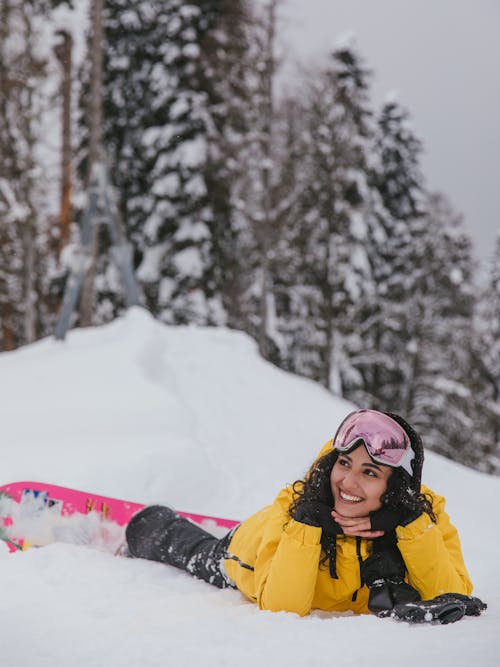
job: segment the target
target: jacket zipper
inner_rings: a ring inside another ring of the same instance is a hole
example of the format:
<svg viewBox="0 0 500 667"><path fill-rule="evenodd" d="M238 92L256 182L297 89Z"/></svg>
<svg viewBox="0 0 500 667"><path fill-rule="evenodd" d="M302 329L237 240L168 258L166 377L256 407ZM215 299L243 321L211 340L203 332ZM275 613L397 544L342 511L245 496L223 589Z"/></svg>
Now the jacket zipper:
<svg viewBox="0 0 500 667"><path fill-rule="evenodd" d="M357 536L356 539L356 554L357 556L360 569L360 583L361 587L362 587L364 583L363 581L362 572L361 568L363 561L361 553L361 537ZM353 593L352 598L352 602L356 601L358 592L358 590L357 590Z"/></svg>

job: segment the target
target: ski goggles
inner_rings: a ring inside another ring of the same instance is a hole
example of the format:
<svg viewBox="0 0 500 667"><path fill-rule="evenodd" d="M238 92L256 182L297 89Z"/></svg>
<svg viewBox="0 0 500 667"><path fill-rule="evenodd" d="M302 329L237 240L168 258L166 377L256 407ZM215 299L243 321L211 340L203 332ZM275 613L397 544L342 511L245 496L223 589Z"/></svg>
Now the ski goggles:
<svg viewBox="0 0 500 667"><path fill-rule="evenodd" d="M415 456L408 435L400 424L384 413L373 410L361 410L349 414L341 424L333 440L333 445L336 450L343 453L351 450L361 440L364 444L370 457L376 462L396 468L401 467L413 477L413 470L411 464Z"/></svg>

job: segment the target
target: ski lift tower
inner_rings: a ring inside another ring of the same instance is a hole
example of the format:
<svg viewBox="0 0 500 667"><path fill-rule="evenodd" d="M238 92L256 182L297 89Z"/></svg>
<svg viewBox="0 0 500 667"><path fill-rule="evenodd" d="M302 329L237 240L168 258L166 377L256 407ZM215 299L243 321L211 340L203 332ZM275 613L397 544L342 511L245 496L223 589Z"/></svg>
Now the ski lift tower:
<svg viewBox="0 0 500 667"><path fill-rule="evenodd" d="M88 199L81 223L81 246L77 256L72 263L70 274L66 283L60 315L55 330L56 339L63 340L70 326L73 314L80 300L80 321L89 325L91 317L94 271L97 253L98 233L98 225L102 220L108 227L111 244L111 254L119 270L124 288L127 307L140 304L142 299L134 273L131 247L126 241L117 203L115 190L110 183L103 147L102 113L103 51L104 32L103 25L103 10L104 0L91 0L92 43L90 49L91 61L91 83L89 105L90 112L88 161L90 169L88 191Z"/></svg>
<svg viewBox="0 0 500 667"><path fill-rule="evenodd" d="M81 246L77 255L72 263L70 274L67 280L60 314L55 331L55 338L63 341L71 323L72 316L77 306L85 277L93 261L93 241L97 232L97 226L102 220L108 227L111 244L111 256L119 270L124 288L126 307L142 304L141 293L134 272L132 258L132 247L126 240L124 235L116 201L114 190L109 182L107 169L103 161L93 163L91 174L88 196L88 203L83 215L81 226Z"/></svg>

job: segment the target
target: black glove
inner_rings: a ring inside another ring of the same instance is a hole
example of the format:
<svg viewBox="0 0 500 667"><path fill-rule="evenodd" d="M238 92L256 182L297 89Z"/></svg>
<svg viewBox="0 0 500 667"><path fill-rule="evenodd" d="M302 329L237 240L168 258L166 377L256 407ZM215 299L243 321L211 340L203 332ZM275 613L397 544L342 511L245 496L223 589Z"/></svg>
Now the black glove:
<svg viewBox="0 0 500 667"><path fill-rule="evenodd" d="M465 615L480 615L481 611L487 608L487 605L478 598L455 593L449 593L438 596L431 600L401 604L397 604L392 610L386 610L376 614L380 617L389 617L399 620L415 623L436 623L445 624L454 622L459 620Z"/></svg>
<svg viewBox="0 0 500 667"><path fill-rule="evenodd" d="M422 512L418 511L413 511L406 508L390 509L386 507L383 507L375 511L370 512L369 516L372 530L383 530L385 533L395 529L397 525L406 526L421 515Z"/></svg>
<svg viewBox="0 0 500 667"><path fill-rule="evenodd" d="M487 608L487 604L483 602L479 598L457 593L446 593L448 594L443 594L433 599L434 602L462 602L465 606L465 616L478 616Z"/></svg>
<svg viewBox="0 0 500 667"><path fill-rule="evenodd" d="M376 614L380 617L389 617L394 619L411 623L433 623L446 624L455 622L461 619L465 614L465 605L459 601L438 601L434 600L398 604L391 610L386 610Z"/></svg>
<svg viewBox="0 0 500 667"><path fill-rule="evenodd" d="M403 581L399 582L395 582L388 580L379 580L370 590L368 606L371 612L378 614L385 611L389 612L395 607L409 603L420 602L420 595L411 585Z"/></svg>
<svg viewBox="0 0 500 667"><path fill-rule="evenodd" d="M406 568L402 557L396 546L392 548L387 548L368 557L361 565L361 573L363 581L370 588L374 586L379 580L390 580L397 583L402 582L404 579Z"/></svg>
<svg viewBox="0 0 500 667"><path fill-rule="evenodd" d="M420 596L414 588L404 581L405 571L405 565L399 550L395 546L373 554L361 564L361 573L363 582L370 588L370 592L368 604L370 611L377 613L383 610L391 610L395 605L420 600Z"/></svg>
<svg viewBox="0 0 500 667"><path fill-rule="evenodd" d="M343 533L342 527L336 523L331 515L332 509L327 505L319 501L311 501L302 502L295 510L294 519L301 523L322 528L323 532L329 535L337 535Z"/></svg>

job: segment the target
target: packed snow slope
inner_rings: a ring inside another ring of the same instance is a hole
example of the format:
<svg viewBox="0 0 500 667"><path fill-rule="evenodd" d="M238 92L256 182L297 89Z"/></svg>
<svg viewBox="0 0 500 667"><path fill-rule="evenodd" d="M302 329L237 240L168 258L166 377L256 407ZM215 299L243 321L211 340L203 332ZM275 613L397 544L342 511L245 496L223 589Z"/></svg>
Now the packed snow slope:
<svg viewBox="0 0 500 667"><path fill-rule="evenodd" d="M282 372L259 358L255 345L246 335L228 330L164 326L136 308L106 327L71 332L64 344L48 339L16 352L0 354L0 402L2 412L0 483L31 479L70 486L136 501L168 503L182 509L242 519L272 500L282 485L301 477L324 442L331 437L341 419L353 407L313 383ZM169 665L250 666L388 665L457 667L461 665L498 666L500 651L500 600L498 508L500 481L427 453L423 481L447 497L449 511L461 534L465 557L479 596L487 601L490 609L480 618L468 618L449 626L410 626L386 619L315 612L309 617L260 611L236 591L220 591L162 564L120 558L85 547L57 544L12 555L0 544L0 651L2 664L49 666L165 667Z"/></svg>

